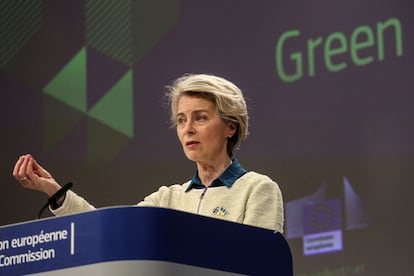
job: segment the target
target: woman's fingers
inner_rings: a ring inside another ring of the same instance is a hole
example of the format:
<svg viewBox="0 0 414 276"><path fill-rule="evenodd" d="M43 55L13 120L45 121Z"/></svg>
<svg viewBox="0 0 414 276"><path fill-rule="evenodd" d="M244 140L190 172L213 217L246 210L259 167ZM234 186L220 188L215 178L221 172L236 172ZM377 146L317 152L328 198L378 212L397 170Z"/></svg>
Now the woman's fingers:
<svg viewBox="0 0 414 276"><path fill-rule="evenodd" d="M41 166L36 161L30 154L26 154L19 157L14 167L13 171L13 175L17 181L21 184L21 186L27 189L35 190L46 193L50 196L60 189L60 185L54 180L50 173Z"/></svg>
<svg viewBox="0 0 414 276"><path fill-rule="evenodd" d="M26 170L28 162L28 160L27 155L22 155L16 163L14 169L13 174L15 178L19 181L21 181L28 177L26 175Z"/></svg>
<svg viewBox="0 0 414 276"><path fill-rule="evenodd" d="M24 157L25 156L20 156L16 163L15 164L14 168L13 169L13 176L16 178L18 178L18 172L21 165L23 161Z"/></svg>
<svg viewBox="0 0 414 276"><path fill-rule="evenodd" d="M49 172L42 167L32 156L31 158L30 167L31 167L33 174L34 175L39 177L48 178L52 178L52 177Z"/></svg>
<svg viewBox="0 0 414 276"><path fill-rule="evenodd" d="M31 188L31 181L28 175L28 168L30 159L30 155L22 155L18 160L15 165L13 171L13 175L20 184L25 188Z"/></svg>

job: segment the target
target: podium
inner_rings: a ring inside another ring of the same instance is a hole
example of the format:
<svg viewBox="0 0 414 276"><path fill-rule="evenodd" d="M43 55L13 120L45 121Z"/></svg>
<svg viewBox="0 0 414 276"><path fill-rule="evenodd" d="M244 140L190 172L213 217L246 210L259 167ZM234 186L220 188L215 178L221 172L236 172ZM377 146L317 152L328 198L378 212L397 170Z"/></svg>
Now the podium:
<svg viewBox="0 0 414 276"><path fill-rule="evenodd" d="M275 275L288 276L293 275L291 252L285 239L280 233L260 228L164 208L152 207L120 206L65 216L44 219L0 227L0 275L84 275L198 275Z"/></svg>

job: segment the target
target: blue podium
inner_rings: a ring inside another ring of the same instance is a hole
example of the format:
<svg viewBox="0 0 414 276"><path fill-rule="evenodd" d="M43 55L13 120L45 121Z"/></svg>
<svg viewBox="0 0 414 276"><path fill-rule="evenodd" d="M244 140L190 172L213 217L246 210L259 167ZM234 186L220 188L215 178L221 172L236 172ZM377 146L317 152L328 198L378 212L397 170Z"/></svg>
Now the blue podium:
<svg viewBox="0 0 414 276"><path fill-rule="evenodd" d="M99 210L60 217L56 217L0 227L0 275L104 275L262 275L293 275L291 252L285 238L279 233L264 229L163 208L129 206L98 209Z"/></svg>

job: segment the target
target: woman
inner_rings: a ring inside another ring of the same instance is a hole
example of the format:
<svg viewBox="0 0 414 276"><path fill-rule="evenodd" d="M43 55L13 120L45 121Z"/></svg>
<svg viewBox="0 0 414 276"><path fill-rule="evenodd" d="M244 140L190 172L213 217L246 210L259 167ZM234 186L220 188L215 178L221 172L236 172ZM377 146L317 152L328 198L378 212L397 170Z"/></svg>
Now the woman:
<svg viewBox="0 0 414 276"><path fill-rule="evenodd" d="M246 104L240 89L230 82L217 76L198 74L194 75L185 75L174 82L167 92L171 110L171 120L175 127L186 157L196 163L197 170L192 179L180 185L164 186L140 202L137 206L155 206L169 208L256 226L283 232L283 202L279 186L267 176L252 171L247 172L233 156L233 150L238 147L248 134L248 116ZM14 168L13 175L21 184L24 188L41 191L50 197L56 193L61 187L49 173L30 155L24 155L19 158ZM50 207L55 216L96 209L73 191L69 191Z"/></svg>

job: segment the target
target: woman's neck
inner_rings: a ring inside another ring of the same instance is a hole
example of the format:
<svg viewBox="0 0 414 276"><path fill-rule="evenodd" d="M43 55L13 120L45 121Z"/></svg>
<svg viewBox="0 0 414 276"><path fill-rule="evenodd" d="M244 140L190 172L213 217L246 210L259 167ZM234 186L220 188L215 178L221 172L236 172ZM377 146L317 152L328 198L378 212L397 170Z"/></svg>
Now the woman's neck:
<svg viewBox="0 0 414 276"><path fill-rule="evenodd" d="M224 161L220 161L209 163L201 163L197 162L198 175L203 185L207 187L209 187L215 179L219 177L229 166L232 162L230 158L228 157L223 160Z"/></svg>

